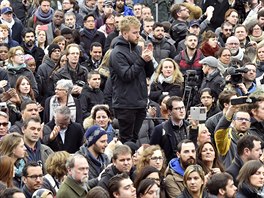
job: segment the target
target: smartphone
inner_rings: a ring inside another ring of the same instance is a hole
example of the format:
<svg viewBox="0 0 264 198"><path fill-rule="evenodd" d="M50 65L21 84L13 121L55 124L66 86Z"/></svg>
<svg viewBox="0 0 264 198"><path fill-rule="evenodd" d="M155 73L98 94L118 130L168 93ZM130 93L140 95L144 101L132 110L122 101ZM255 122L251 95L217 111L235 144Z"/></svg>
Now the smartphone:
<svg viewBox="0 0 264 198"><path fill-rule="evenodd" d="M206 120L206 107L191 107L190 110L191 119L193 120L204 121Z"/></svg>

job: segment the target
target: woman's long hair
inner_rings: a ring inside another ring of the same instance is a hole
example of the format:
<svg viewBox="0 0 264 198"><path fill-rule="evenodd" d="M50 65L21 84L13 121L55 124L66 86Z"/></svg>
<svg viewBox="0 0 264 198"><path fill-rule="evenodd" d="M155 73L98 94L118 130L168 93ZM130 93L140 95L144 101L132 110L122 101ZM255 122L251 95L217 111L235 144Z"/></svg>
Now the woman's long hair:
<svg viewBox="0 0 264 198"><path fill-rule="evenodd" d="M19 88L19 87L21 84L23 79L27 80L30 86L30 91L28 95L30 96L31 100L35 101L34 90L33 92L31 81L25 76L21 76L17 79L15 88L17 93L19 96L22 102L22 97L21 92Z"/></svg>
<svg viewBox="0 0 264 198"><path fill-rule="evenodd" d="M157 83L158 81L158 79L159 75L163 72L161 71L163 66L163 65L165 61L169 61L173 63L174 67L173 78L173 83L176 84L182 85L184 81L184 79L183 75L180 70L179 67L179 66L173 59L169 58L164 58L166 59L162 59L159 64L154 75L155 76L153 80L153 81Z"/></svg>

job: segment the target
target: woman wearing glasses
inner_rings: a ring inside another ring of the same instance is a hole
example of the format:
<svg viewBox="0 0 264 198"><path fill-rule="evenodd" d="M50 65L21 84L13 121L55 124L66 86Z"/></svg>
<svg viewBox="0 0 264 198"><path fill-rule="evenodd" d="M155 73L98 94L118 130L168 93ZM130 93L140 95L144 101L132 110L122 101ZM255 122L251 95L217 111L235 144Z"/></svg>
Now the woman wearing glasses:
<svg viewBox="0 0 264 198"><path fill-rule="evenodd" d="M163 175L166 167L165 164L166 164L165 155L160 146L156 145L151 145L143 151L142 156L141 156L137 165L137 172L140 172L145 166L149 165L154 167L160 171L161 175Z"/></svg>
<svg viewBox="0 0 264 198"><path fill-rule="evenodd" d="M227 68L228 68L231 61L231 51L227 48L220 48L216 53L218 60L218 68L221 74L224 76L226 72Z"/></svg>
<svg viewBox="0 0 264 198"><path fill-rule="evenodd" d="M9 82L11 87L14 88L15 88L17 80L20 76L25 76L30 80L35 97L37 97L39 92L38 93L38 89L36 81L34 76L32 72L28 69L26 63L25 65L24 51L22 47L20 46L16 46L18 47L14 47L9 50L8 55L9 62L7 66L7 70Z"/></svg>
<svg viewBox="0 0 264 198"><path fill-rule="evenodd" d="M24 158L26 154L26 149L24 143L23 136L17 133L10 133L3 137L1 141L0 142L0 156L6 155L7 156L11 157L13 162L15 166L15 175L13 179L14 185L19 188L22 188L22 172L23 168L25 165L25 160Z"/></svg>

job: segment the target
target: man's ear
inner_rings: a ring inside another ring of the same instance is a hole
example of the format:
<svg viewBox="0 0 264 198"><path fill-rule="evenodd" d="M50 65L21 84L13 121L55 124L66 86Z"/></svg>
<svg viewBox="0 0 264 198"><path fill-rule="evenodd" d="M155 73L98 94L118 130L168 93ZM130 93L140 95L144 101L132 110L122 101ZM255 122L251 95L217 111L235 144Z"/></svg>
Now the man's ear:
<svg viewBox="0 0 264 198"><path fill-rule="evenodd" d="M180 158L180 153L178 152L176 152L177 157Z"/></svg>
<svg viewBox="0 0 264 198"><path fill-rule="evenodd" d="M117 198L119 197L119 193L117 192L113 192L114 197Z"/></svg>
<svg viewBox="0 0 264 198"><path fill-rule="evenodd" d="M27 181L26 177L22 176L22 180L25 185L27 182Z"/></svg>
<svg viewBox="0 0 264 198"><path fill-rule="evenodd" d="M219 194L223 196L223 194L224 196L226 191L224 189L220 188L219 190Z"/></svg>
<svg viewBox="0 0 264 198"><path fill-rule="evenodd" d="M257 111L256 107L255 109L252 109L251 112L253 116L255 116L257 112Z"/></svg>

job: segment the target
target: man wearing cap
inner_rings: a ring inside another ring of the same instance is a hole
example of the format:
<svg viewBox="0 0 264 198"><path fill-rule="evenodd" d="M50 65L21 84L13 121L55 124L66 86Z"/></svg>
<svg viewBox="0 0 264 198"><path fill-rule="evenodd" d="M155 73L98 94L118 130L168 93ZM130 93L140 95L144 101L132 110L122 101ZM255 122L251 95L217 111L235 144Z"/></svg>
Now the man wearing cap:
<svg viewBox="0 0 264 198"><path fill-rule="evenodd" d="M216 58L212 56L208 56L200 61L200 64L204 65L202 69L205 76L203 79L200 90L204 89L205 88L210 88L215 95L216 100L217 99L219 94L221 93L223 89L225 84L225 80L224 79L221 75L219 70L218 69L218 62Z"/></svg>
<svg viewBox="0 0 264 198"><path fill-rule="evenodd" d="M107 141L107 133L104 129L97 125L95 125L91 127L86 131L85 136L86 142L81 146L79 151L76 152L79 154L83 154L81 155L85 156L88 161L89 165L89 180L94 179L96 185L98 181L97 178L104 168L106 168L109 163L109 159L108 159L107 155L103 154L108 144Z"/></svg>
<svg viewBox="0 0 264 198"><path fill-rule="evenodd" d="M6 24L10 30L9 34L12 38L14 40L21 44L22 41L21 34L24 27L23 26L20 20L15 17L13 17L13 9L10 7L5 7L1 9L1 14L0 23L2 24Z"/></svg>
<svg viewBox="0 0 264 198"><path fill-rule="evenodd" d="M43 96L40 98L42 99L41 104L44 105L45 103L46 98L47 98L50 96L54 95L54 83L50 77L52 72L57 64L61 55L61 51L60 47L56 44L50 44L48 48L48 56L45 57L42 64L39 67L37 71L37 72L42 78L45 83L45 86L43 86Z"/></svg>

